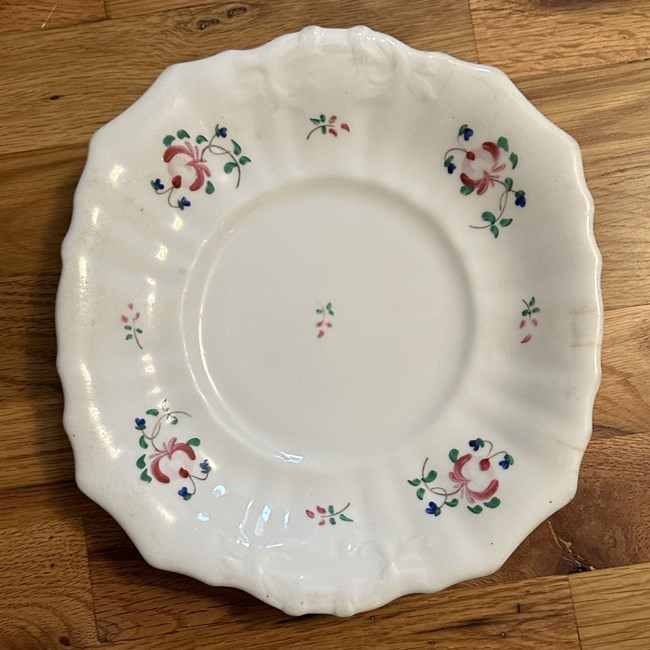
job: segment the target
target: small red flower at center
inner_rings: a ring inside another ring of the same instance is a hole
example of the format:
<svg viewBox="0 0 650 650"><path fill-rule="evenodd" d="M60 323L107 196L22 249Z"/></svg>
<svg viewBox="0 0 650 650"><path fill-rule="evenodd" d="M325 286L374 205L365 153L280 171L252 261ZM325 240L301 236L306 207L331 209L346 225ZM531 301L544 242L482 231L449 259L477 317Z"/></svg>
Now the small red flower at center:
<svg viewBox="0 0 650 650"><path fill-rule="evenodd" d="M330 318L334 316L333 306L331 302L328 302L324 307L321 303L317 303L318 307L315 311L318 315L318 319L316 326L319 330L317 335L318 339L323 337L327 328L332 328L333 324Z"/></svg>

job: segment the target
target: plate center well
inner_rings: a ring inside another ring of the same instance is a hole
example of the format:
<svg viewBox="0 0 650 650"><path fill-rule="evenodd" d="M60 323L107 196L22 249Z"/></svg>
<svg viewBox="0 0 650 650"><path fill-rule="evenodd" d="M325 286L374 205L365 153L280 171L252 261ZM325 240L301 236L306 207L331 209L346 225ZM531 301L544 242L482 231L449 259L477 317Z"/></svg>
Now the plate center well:
<svg viewBox="0 0 650 650"><path fill-rule="evenodd" d="M348 462L388 453L430 427L458 382L470 348L473 309L463 263L435 218L393 191L367 183L337 179L319 179L286 186L260 198L230 218L208 239L193 267L187 287L183 319L186 351L198 386L220 422L258 448L289 460Z"/></svg>

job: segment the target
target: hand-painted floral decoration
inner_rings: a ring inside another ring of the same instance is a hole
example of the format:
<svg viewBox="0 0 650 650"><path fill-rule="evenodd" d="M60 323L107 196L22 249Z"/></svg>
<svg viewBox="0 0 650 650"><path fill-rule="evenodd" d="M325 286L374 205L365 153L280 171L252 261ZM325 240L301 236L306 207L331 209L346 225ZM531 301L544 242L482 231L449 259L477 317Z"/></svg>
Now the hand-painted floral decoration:
<svg viewBox="0 0 650 650"><path fill-rule="evenodd" d="M448 476L451 486L447 487L437 484L438 473L432 469L427 470L429 458L426 458L423 464L420 477L408 480L409 484L417 488L416 497L423 502L428 492L429 502L424 512L436 516L440 515L444 506L455 507L463 500L468 504L466 509L475 514L480 514L484 508L495 509L502 503L496 495L499 488L499 482L495 473L509 469L514 463L514 458L505 451L494 452L492 442L478 438L469 441L469 446L474 453L468 453L461 455L458 449L449 450L449 459L454 465Z"/></svg>
<svg viewBox="0 0 650 650"><path fill-rule="evenodd" d="M349 522L355 521L343 513L349 508L350 503L347 503L343 508L336 510L334 506L330 505L326 508L320 505L316 505L316 512L315 512L307 508L305 512L308 517L312 519L319 518L318 525L322 526L329 522L330 525L334 525L338 522L336 520L337 516L340 521Z"/></svg>
<svg viewBox="0 0 650 650"><path fill-rule="evenodd" d="M205 481L212 469L207 458L196 464L196 449L201 443L199 438L191 438L184 442L173 436L161 441L161 435L165 427L178 425L179 416L191 417L189 413L170 410L167 400L164 400L159 408L148 409L145 414L156 418L149 434L146 418L135 417L135 429L140 433L139 444L142 449L154 449L153 453L144 454L137 459L136 466L141 470L140 479L146 482L152 482L152 477L164 484L176 483L179 487L177 494L187 502L197 491L197 481Z"/></svg>
<svg viewBox="0 0 650 650"><path fill-rule="evenodd" d="M138 336L139 335L143 334L143 330L136 325L136 323L140 318L140 312L134 311L134 304L129 302L128 306L129 314L121 314L121 320L124 324L124 328L127 332L124 340L134 340L139 349L143 349Z"/></svg>
<svg viewBox="0 0 650 650"><path fill-rule="evenodd" d="M167 165L167 179L164 183L160 178L152 179L151 184L157 194L166 196L169 205L183 211L192 204L187 197L187 192L195 192L203 189L208 194L213 194L215 190L213 182L209 180L213 175L215 160L206 156L225 156L226 161L223 165L223 173L228 174L236 173L236 188L240 186L242 167L251 162L250 158L242 154L242 146L232 138L227 145L228 133L227 128L216 124L214 134L210 139L200 133L192 143L190 133L182 129L177 131L175 135L168 135L163 138L163 143L166 148L163 154L163 160Z"/></svg>
<svg viewBox="0 0 650 650"><path fill-rule="evenodd" d="M535 297L533 297L528 301L522 300L526 308L521 312L522 319L519 325L519 330L528 330L528 331L521 340L520 343L528 343L532 338L532 333L538 325L538 320L535 315L541 312L541 309L537 306Z"/></svg>
<svg viewBox="0 0 650 650"><path fill-rule="evenodd" d="M317 335L318 339L324 336L326 329L333 327L333 323L330 317L334 316L333 306L331 302L329 302L324 306L319 303L315 311L319 317L316 326L319 330Z"/></svg>
<svg viewBox="0 0 650 650"><path fill-rule="evenodd" d="M467 124L463 124L458 131L457 140L459 146L448 149L444 155L444 167L451 176L460 165L461 193L466 196L476 191L477 196L485 194L492 188L499 185L500 191L498 210L482 212L481 219L486 223L482 225L470 225L476 229L488 229L495 238L499 237L500 229L511 225L513 218L504 216L511 195L514 195L514 206L524 208L527 202L525 190L514 188L514 179L508 175L507 167L514 171L518 163L518 156L510 148L508 140L502 136L495 141L485 141L478 147L470 149L465 146L475 133Z"/></svg>
<svg viewBox="0 0 650 650"><path fill-rule="evenodd" d="M350 128L348 124L344 122L337 125L337 121L338 119L336 115L331 115L328 119L323 113L317 118L309 118L311 123L315 126L307 134L306 138L308 141L314 133L319 132L323 135L327 135L328 134L334 137L338 137L338 127L346 132L350 132Z"/></svg>

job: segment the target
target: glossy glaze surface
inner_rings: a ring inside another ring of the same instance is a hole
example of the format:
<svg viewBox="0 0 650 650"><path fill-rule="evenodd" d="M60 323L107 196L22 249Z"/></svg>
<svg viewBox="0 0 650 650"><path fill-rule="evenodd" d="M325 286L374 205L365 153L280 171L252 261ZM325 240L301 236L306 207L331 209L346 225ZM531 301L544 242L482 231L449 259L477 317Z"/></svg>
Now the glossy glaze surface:
<svg viewBox="0 0 650 650"><path fill-rule="evenodd" d="M540 115L499 71L416 50L366 28L339 30L310 28L247 52L230 52L168 69L141 100L93 137L88 163L76 194L74 220L63 248L64 268L57 304L59 367L66 395L65 425L74 445L79 486L117 518L151 564L196 576L209 583L237 586L290 613L327 612L344 615L377 606L405 592L428 591L495 570L537 523L566 503L574 493L579 464L591 430L591 408L598 383L601 328L600 260L591 231L593 209L575 142Z"/></svg>

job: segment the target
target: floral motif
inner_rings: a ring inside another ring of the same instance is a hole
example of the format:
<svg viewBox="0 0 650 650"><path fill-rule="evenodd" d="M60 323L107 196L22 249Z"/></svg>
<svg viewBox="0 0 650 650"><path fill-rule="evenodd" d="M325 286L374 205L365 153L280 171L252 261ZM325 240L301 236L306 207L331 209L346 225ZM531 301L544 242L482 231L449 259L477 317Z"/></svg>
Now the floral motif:
<svg viewBox="0 0 650 650"><path fill-rule="evenodd" d="M186 195L176 198L176 192L184 189L190 192L195 192L203 188L207 194L214 194L215 185L209 179L213 174L205 154L216 156L225 156L229 158L222 168L226 175L236 171L237 176L236 189L240 184L242 167L251 162L250 158L242 154L242 148L234 139L230 139L231 147L216 143L220 140L226 140L228 136L227 128L217 124L210 140L200 133L192 144L190 134L182 129L177 131L175 135L168 135L163 138L163 143L166 148L163 154L163 161L167 164L168 186L158 177L150 183L157 194L166 195L169 206L184 210L192 205Z"/></svg>
<svg viewBox="0 0 650 650"><path fill-rule="evenodd" d="M480 226L470 225L473 229L488 229L495 238L499 237L500 229L511 225L513 218L504 216L510 195L514 195L514 203L516 207L524 208L527 202L525 190L520 189L514 190L514 181L507 173L507 166L514 170L518 163L518 156L510 148L507 138L500 136L496 142L486 141L479 147L470 150L462 145L468 142L475 133L467 124L463 124L458 131L457 140L459 146L448 149L444 155L444 167L451 176L460 164L461 193L466 196L476 191L477 195L482 195L495 186L502 186L497 213L485 210L481 215L481 219L486 223ZM463 154L462 160L456 161L457 154Z"/></svg>
<svg viewBox="0 0 650 650"><path fill-rule="evenodd" d="M121 314L121 320L124 324L124 328L127 332L124 340L134 340L141 351L143 348L138 337L139 334L143 334L143 330L136 326L136 322L140 319L140 312L134 312L134 304L129 302L128 307L130 314Z"/></svg>
<svg viewBox="0 0 650 650"><path fill-rule="evenodd" d="M522 330L525 328L529 330L538 326L538 321L534 314L540 313L541 309L536 304L535 297L531 297L530 301L522 300L526 308L521 312L522 318L519 325L519 329ZM532 331L528 331L519 343L528 343L532 338Z"/></svg>
<svg viewBox="0 0 650 650"><path fill-rule="evenodd" d="M320 505L316 505L316 512L315 512L307 508L305 512L308 517L312 519L319 518L318 525L322 526L325 525L326 521L331 525L335 525L337 523L336 518L338 515L339 520L346 522L351 522L355 521L343 513L349 508L350 504L349 502L344 507L337 511L333 505L330 505L326 508Z"/></svg>
<svg viewBox="0 0 650 650"><path fill-rule="evenodd" d="M171 177L171 183L174 188L178 189L189 184L189 191L196 191L205 185L206 177L211 177L211 172L206 161L203 160L199 146L186 141L183 145L172 145L167 148L163 155L164 162L168 163L168 170Z"/></svg>
<svg viewBox="0 0 650 650"><path fill-rule="evenodd" d="M316 324L316 326L319 330L317 335L318 339L323 337L327 328L332 328L334 323L327 317L333 317L334 313L332 303L328 302L324 307L319 302L315 312L319 315L319 319Z"/></svg>
<svg viewBox="0 0 650 650"><path fill-rule="evenodd" d="M152 476L161 483L168 484L177 477L185 483L177 492L180 497L187 501L197 492L197 481L205 481L212 469L207 459L203 460L198 466L200 470L198 474L193 473L196 459L196 449L201 443L199 438L191 438L185 442L180 442L175 435L160 444L159 437L165 425L174 426L178 424L179 416L191 417L189 413L170 410L167 400L163 400L159 408L149 409L145 414L157 418L150 433L147 432L147 422L145 418L135 417L135 429L141 433L139 444L142 449L147 449L151 446L154 452L148 456L144 454L137 459L136 466L141 470L140 479L146 482L152 482Z"/></svg>
<svg viewBox="0 0 650 650"><path fill-rule="evenodd" d="M317 118L309 118L311 123L315 125L309 132L306 137L308 141L313 134L318 131L323 135L329 134L334 137L338 137L338 133L337 126L341 129L347 132L350 132L350 128L347 123L343 122L338 125L336 124L338 119L336 115L331 115L328 119L323 113Z"/></svg>
<svg viewBox="0 0 650 650"><path fill-rule="evenodd" d="M477 437L468 443L473 452L461 455L458 449L449 450L449 458L453 465L448 477L452 484L450 489L433 484L438 476L437 472L431 469L427 472L428 458L423 463L420 477L408 480L409 484L417 488L416 495L421 502L429 491L434 500L429 501L424 512L439 517L444 506L457 507L461 499L467 502L467 509L474 514L480 514L484 508L495 509L502 503L496 495L499 488L499 482L494 473L493 460L501 458L497 463L501 471L506 470L514 464L514 458L505 451L493 452L493 444L489 441Z"/></svg>

